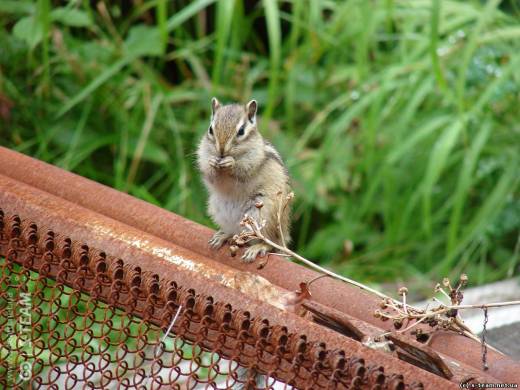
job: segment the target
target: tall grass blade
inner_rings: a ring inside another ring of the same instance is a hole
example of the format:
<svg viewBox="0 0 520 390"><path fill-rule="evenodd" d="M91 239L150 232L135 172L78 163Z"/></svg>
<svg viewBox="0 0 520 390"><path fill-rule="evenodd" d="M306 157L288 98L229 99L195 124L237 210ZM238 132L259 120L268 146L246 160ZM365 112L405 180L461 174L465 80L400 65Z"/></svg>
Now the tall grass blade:
<svg viewBox="0 0 520 390"><path fill-rule="evenodd" d="M430 46L430 54L435 75L439 88L446 94L446 82L443 71L441 67L438 53L439 31L439 22L441 2L440 0L432 0L431 19Z"/></svg>
<svg viewBox="0 0 520 390"><path fill-rule="evenodd" d="M463 119L458 119L451 125L446 128L434 146L429 158L426 174L421 186L422 194L422 215L423 219L422 223L424 232L428 238L431 238L432 232L432 201L434 194L434 187L447 164L450 155L461 132L466 124Z"/></svg>
<svg viewBox="0 0 520 390"><path fill-rule="evenodd" d="M216 26L217 26L216 37L216 47L212 80L214 85L219 85L221 77L222 70L224 63L224 56L227 44L228 44L231 28L233 21L233 9L235 0L222 0L217 3Z"/></svg>
<svg viewBox="0 0 520 390"><path fill-rule="evenodd" d="M473 218L466 223L463 233L455 247L432 271L438 274L447 274L452 267L453 263L466 246L476 239L484 232L486 228L497 216L511 192L520 183L520 177L518 174L518 168L519 160L516 156L505 167L496 185L493 190L488 196Z"/></svg>
<svg viewBox="0 0 520 390"><path fill-rule="evenodd" d="M167 31L170 32L174 30L199 12L215 2L217 0L196 0L191 2L186 6L179 11L174 14L167 22Z"/></svg>
<svg viewBox="0 0 520 390"><path fill-rule="evenodd" d="M462 212L471 187L474 182L474 171L480 154L489 137L491 130L491 123L485 122L472 142L469 150L466 154L460 174L454 196L454 203L449 225L446 254L450 254L453 250L456 244L461 220Z"/></svg>
<svg viewBox="0 0 520 390"><path fill-rule="evenodd" d="M266 108L264 114L264 116L268 121L272 115L274 108L277 103L277 98L279 82L278 78L279 74L281 57L281 43L280 18L277 0L263 0L267 26L269 46L270 68L268 90L268 98Z"/></svg>
<svg viewBox="0 0 520 390"><path fill-rule="evenodd" d="M465 107L465 94L467 73L470 61L477 47L478 38L486 24L491 20L496 8L501 0L488 0L485 7L478 17L477 23L472 30L462 56L462 60L458 68L456 87L459 111L464 111Z"/></svg>
<svg viewBox="0 0 520 390"><path fill-rule="evenodd" d="M85 99L90 95L98 88L110 79L119 72L129 63L134 59L129 57L125 57L120 59L114 63L109 67L101 74L93 80L84 88L77 94L72 98L60 109L56 115L55 119L58 119L68 112L74 107Z"/></svg>

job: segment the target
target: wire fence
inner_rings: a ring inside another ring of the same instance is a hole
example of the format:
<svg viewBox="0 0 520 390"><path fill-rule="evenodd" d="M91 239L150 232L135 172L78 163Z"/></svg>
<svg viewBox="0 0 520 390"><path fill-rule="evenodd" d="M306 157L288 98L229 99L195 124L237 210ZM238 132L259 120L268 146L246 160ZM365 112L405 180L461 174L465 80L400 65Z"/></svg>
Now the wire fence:
<svg viewBox="0 0 520 390"><path fill-rule="evenodd" d="M234 308L209 296L199 295L188 286L178 286L175 281L160 278L97 250L46 229L39 229L33 222L21 220L17 215L6 215L0 210L0 354L0 387L7 389L35 388L40 389L222 389L363 388L386 389L423 389L421 383L405 383L402 374L385 374L381 366L365 364L364 359L345 356L345 352L327 350L323 342L309 342L305 335L289 333L285 326L271 325L264 319L254 319L245 308Z"/></svg>

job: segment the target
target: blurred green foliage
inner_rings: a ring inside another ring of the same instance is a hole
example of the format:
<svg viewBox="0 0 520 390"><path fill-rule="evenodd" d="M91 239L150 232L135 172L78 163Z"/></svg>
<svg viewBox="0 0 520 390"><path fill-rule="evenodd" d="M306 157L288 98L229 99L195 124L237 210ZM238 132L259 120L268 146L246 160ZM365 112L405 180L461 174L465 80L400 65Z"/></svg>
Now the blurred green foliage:
<svg viewBox="0 0 520 390"><path fill-rule="evenodd" d="M202 223L210 224L205 212L206 195L194 164L194 152L200 136L207 130L211 95L225 102L259 100L261 130L281 151L293 176L296 195L294 233L296 251L351 277L373 282L413 279L422 280L468 272L472 281L480 283L516 274L519 266L520 198L520 127L518 118L520 98L520 18L514 2L429 0L403 1L330 0L256 1L222 0L168 1L164 0L104 1L0 1L0 139L2 144L134 195Z"/></svg>

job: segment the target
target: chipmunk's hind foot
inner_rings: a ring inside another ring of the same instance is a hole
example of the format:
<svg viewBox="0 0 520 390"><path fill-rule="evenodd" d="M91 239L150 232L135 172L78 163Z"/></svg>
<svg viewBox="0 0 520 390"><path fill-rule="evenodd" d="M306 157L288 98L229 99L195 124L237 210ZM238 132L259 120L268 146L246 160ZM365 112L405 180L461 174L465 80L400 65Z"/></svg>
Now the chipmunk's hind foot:
<svg viewBox="0 0 520 390"><path fill-rule="evenodd" d="M212 249L217 249L221 248L228 239L232 237L232 235L224 232L225 231L218 230L212 237L209 241L209 244Z"/></svg>
<svg viewBox="0 0 520 390"><path fill-rule="evenodd" d="M253 262L259 254L262 257L266 255L271 249L271 246L268 245L264 243L260 243L252 245L246 249L242 257L243 261L246 262Z"/></svg>

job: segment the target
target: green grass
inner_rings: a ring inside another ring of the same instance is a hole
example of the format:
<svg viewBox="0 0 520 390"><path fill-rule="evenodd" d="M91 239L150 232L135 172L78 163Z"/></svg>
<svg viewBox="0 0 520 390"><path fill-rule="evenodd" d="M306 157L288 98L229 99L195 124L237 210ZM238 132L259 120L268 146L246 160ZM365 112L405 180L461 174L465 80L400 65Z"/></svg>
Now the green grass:
<svg viewBox="0 0 520 390"><path fill-rule="evenodd" d="M0 143L122 190L204 224L210 223L205 213L205 193L194 165L194 153L199 138L207 127L211 96L216 95L223 101L246 101L254 96L260 103L261 130L281 151L293 177L296 196L294 246L302 254L351 277L371 282L436 279L466 271L474 284L517 274L520 221L520 128L518 118L520 83L520 16L514 2L482 1L287 1L265 0L252 4L234 0L99 2L97 8L87 1L64 2L43 0L39 1L4 1L0 3L0 110ZM342 250L347 239L355 244L352 254Z"/></svg>

